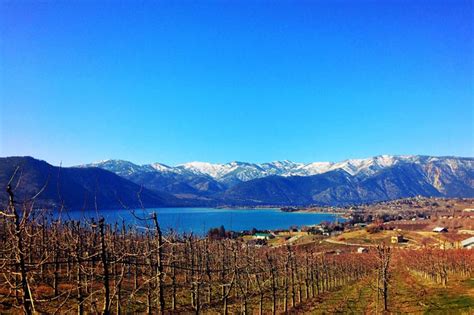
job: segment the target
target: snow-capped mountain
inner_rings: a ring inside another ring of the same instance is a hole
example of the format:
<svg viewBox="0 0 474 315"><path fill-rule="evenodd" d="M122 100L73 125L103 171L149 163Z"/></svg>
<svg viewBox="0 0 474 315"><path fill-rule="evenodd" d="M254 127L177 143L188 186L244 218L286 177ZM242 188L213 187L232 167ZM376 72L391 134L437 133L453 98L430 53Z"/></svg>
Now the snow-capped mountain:
<svg viewBox="0 0 474 315"><path fill-rule="evenodd" d="M175 168L185 169L195 174L207 175L217 180L227 181L231 176L241 181L246 181L271 175L284 176L308 176L320 174L331 171L341 169L352 175L370 175L384 168L389 167L402 162L413 162L418 163L422 157L416 156L392 156L385 155L364 159L353 159L340 162L326 162L298 163L285 160L258 164L254 163L234 162L223 164L215 164L203 162L193 162L179 165Z"/></svg>
<svg viewBox="0 0 474 315"><path fill-rule="evenodd" d="M398 163L409 162L417 162L421 156L396 156L383 155L364 159L352 159L334 163L328 162L316 162L307 164L296 170L290 175L295 175L306 176L319 174L334 170L342 169L352 175L370 175L384 168L393 166Z"/></svg>
<svg viewBox="0 0 474 315"><path fill-rule="evenodd" d="M303 164L299 163L295 163L288 161L265 163L260 164L234 161L226 164L214 164L203 162L192 162L179 165L175 168L186 170L195 174L203 175L207 175L220 182L230 184L234 184L239 182L243 182L272 175L287 176L289 172Z"/></svg>
<svg viewBox="0 0 474 315"><path fill-rule="evenodd" d="M119 160L107 159L109 160L104 160L88 164L77 166L82 168L85 167L96 167L108 170L113 172L120 176L125 177L138 172L147 172L155 170L151 165L144 165L140 166L128 161L123 160Z"/></svg>
<svg viewBox="0 0 474 315"><path fill-rule="evenodd" d="M98 167L106 169L122 176L128 176L137 172L158 172L166 174L174 174L188 176L203 176L211 178L219 182L233 184L274 175L279 176L311 176L337 170L342 170L353 176L365 177L370 176L386 168L405 163L412 163L428 168L432 165L441 165L447 170L455 171L461 169L474 168L474 160L470 158L418 156L414 155L400 156L383 155L364 159L351 159L339 162L325 162L297 163L286 160L263 163L232 162L223 164L203 162L191 162L174 166L157 163L142 165L137 165L127 161L117 160L107 160L80 166L84 167Z"/></svg>
<svg viewBox="0 0 474 315"><path fill-rule="evenodd" d="M213 178L219 178L232 171L233 167L232 163L224 164L215 164L206 162L202 162L194 161L196 162L191 162L179 165L175 167L178 170L182 170L201 175L207 175Z"/></svg>
<svg viewBox="0 0 474 315"><path fill-rule="evenodd" d="M154 170L159 172L168 173L176 173L177 170L173 167L169 166L165 164L159 163L156 163L158 162L147 165L145 165L145 167L149 166L150 167Z"/></svg>
<svg viewBox="0 0 474 315"><path fill-rule="evenodd" d="M163 204L187 206L246 205L297 205L320 204L328 205L370 202L415 196L456 197L465 197L474 198L474 158L417 156L391 156L385 155L364 159L355 159L338 162L297 163L289 161L279 161L264 163L233 162L222 164L195 162L174 166L158 163L139 165L124 160L107 160L63 170L70 175L64 193L75 198L70 204L78 205L77 192L84 193L99 184L103 188L109 204L113 204L111 197L121 193L128 199L144 186L151 207ZM31 174L47 174L44 169L55 169L28 157L0 158L0 174L5 182L15 165L24 167L31 166ZM28 189L45 181L46 177L37 178L29 184ZM134 191L132 195L127 193L127 189Z"/></svg>

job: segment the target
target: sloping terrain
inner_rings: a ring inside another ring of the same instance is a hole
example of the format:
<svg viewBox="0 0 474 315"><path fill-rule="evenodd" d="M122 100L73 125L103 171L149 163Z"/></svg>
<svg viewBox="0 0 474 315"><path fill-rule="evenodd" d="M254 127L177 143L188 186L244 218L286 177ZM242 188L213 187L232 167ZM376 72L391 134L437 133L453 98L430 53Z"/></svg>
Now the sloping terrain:
<svg viewBox="0 0 474 315"><path fill-rule="evenodd" d="M17 202L21 203L29 200L39 193L35 200L36 206L53 206L58 207L62 205L72 208L94 208L109 209L127 207L137 208L142 206L168 206L177 205L177 199L170 194L151 191L108 171L97 168L60 168L30 157L11 157L7 158L0 158L0 185L2 189L0 193L0 203L4 207L8 199L5 188L13 175L12 185Z"/></svg>

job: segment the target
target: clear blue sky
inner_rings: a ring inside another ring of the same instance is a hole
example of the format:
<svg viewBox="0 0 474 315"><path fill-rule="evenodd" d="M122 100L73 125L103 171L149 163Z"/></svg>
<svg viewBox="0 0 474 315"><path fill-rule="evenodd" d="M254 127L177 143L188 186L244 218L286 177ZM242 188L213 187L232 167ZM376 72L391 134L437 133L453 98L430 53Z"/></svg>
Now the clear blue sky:
<svg viewBox="0 0 474 315"><path fill-rule="evenodd" d="M109 158L121 158L139 163L160 162L174 164L197 160L214 162L243 161L258 162L287 159L301 162L332 161L383 154L416 154L474 156L474 128L473 1L467 1L229 1L124 1L75 1L33 2L3 0L0 5L1 59L0 67L1 137L0 156L31 155L56 164L71 165Z"/></svg>

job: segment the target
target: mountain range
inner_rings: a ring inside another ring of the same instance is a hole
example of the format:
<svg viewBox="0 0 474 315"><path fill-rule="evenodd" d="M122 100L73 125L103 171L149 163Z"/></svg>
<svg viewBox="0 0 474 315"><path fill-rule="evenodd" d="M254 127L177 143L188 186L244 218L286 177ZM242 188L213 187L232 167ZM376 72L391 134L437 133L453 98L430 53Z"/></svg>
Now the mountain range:
<svg viewBox="0 0 474 315"><path fill-rule="evenodd" d="M174 166L157 163L138 165L128 161L118 160L106 160L70 168L59 168L29 157L18 157L0 158L0 184L4 184L17 165L22 165L23 173L30 174L28 182L24 182L31 194L39 188L47 177L53 179L60 175L63 197L60 201L52 188L45 191L39 200L46 204L58 205L69 197L69 185L72 190L68 206L77 207L84 199L88 205L93 204L92 196L98 193L102 194L102 207L113 208L120 208L124 202L116 200L119 195L130 207L135 207L142 202L149 206L221 206L225 205L240 206L275 205L341 205L372 202L420 195L442 197L474 197L474 158L419 156L395 156L383 155L364 159L355 159L338 162L326 162L298 163L285 160L266 163L232 162L224 164L215 164L204 162L192 162ZM142 200L137 200L137 194L140 190Z"/></svg>

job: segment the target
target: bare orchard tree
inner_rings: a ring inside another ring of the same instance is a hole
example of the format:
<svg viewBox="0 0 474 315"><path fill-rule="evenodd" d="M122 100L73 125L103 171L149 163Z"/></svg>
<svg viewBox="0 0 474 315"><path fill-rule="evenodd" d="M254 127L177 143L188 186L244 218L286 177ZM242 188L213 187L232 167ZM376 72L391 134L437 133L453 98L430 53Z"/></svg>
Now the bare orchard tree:
<svg viewBox="0 0 474 315"><path fill-rule="evenodd" d="M10 200L7 208L0 213L0 305L0 311L10 312L13 304L27 314L40 313L100 313L105 314L135 312L152 314L169 312L176 313L265 313L296 312L299 306L312 298L325 299L328 294L361 279L376 269L380 285L376 290L387 302L390 273L390 248L382 247L372 254L343 253L336 255L328 253L318 243L286 246L262 246L223 233L217 237L179 234L163 234L156 213L139 218L139 224L128 226L123 223L106 222L103 218L89 219L83 218L79 221L68 220L66 212L53 218L41 211L33 212L31 206L19 208L15 202L13 190L8 188ZM431 260L420 253L418 260L424 262L417 270L422 270L434 279L440 278L439 274L455 274L469 277L473 270L472 255L459 252L455 261L444 255L433 256ZM430 275L430 266L438 266L434 274ZM416 267L407 263L415 273Z"/></svg>
<svg viewBox="0 0 474 315"><path fill-rule="evenodd" d="M388 311L389 284L391 276L390 270L391 254L391 248L385 244L381 244L376 247L376 254L378 259L377 270L377 294L382 297L383 305L383 309L385 312Z"/></svg>

